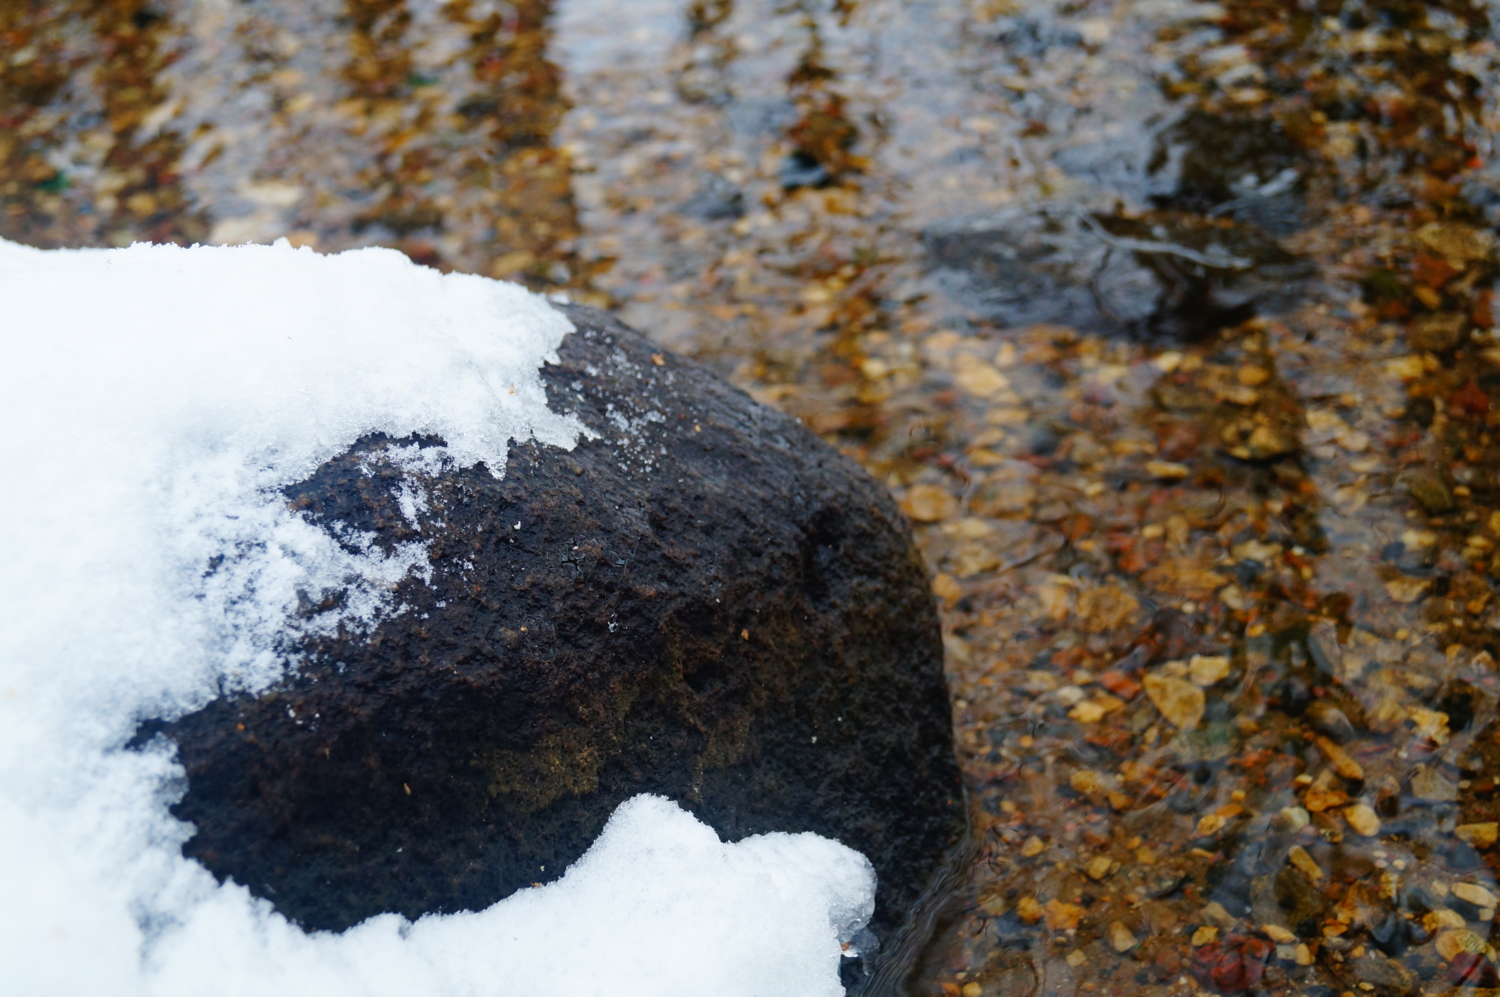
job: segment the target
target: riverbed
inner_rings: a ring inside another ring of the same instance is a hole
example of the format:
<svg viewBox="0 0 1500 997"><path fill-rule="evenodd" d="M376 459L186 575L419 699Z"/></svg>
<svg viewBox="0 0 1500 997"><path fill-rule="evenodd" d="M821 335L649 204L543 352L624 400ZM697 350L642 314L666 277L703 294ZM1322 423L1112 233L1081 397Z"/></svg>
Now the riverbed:
<svg viewBox="0 0 1500 997"><path fill-rule="evenodd" d="M800 420L885 482L915 523L942 610L957 735L974 817L974 853L931 926L931 942L896 966L913 995L1183 995L1201 992L1400 997L1493 987L1500 802L1500 601L1499 345L1493 308L1500 187L1494 156L1498 47L1488 5L1457 0L1113 0L632 0L254 0L42 0L0 6L0 237L46 247L289 241L325 252L383 244L431 266L504 278L601 306Z"/></svg>

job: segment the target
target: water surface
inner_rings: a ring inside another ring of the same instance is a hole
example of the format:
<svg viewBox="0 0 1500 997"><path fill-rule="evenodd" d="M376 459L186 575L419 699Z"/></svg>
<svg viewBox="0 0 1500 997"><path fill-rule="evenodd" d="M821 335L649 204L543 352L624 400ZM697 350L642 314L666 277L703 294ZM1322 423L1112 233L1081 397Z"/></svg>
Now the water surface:
<svg viewBox="0 0 1500 997"><path fill-rule="evenodd" d="M1462 0L1229 0L1216 4L1139 0L787 0L457 0L117 0L0 3L0 236L46 246L289 240L325 251L388 244L434 266L506 277L610 307L666 345L699 356L764 401L793 413L888 484L916 522L943 614L960 750L974 809L976 852L934 923L931 943L900 965L909 993L927 995L1433 994L1500 986L1493 963L1500 729L1496 727L1500 546L1500 350L1492 308L1500 179L1493 170L1497 49L1488 5Z"/></svg>

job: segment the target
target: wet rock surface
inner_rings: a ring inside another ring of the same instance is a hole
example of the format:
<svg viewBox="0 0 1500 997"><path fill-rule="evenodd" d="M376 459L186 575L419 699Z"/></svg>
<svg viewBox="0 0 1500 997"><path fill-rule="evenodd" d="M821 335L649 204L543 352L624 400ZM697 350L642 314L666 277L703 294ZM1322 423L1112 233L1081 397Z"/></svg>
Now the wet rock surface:
<svg viewBox="0 0 1500 997"><path fill-rule="evenodd" d="M409 577L398 594L408 608L366 638L326 639L304 649L306 660L284 687L257 697L227 697L173 723L146 725L175 740L189 786L175 813L198 829L183 849L219 876L233 878L309 929L340 929L385 910L408 916L484 907L521 888L557 878L591 843L616 805L641 792L678 799L728 839L770 831L813 831L861 849L876 866L880 885L873 930L888 937L960 834L963 814L937 622L923 565L895 503L853 464L787 417L758 405L692 362L659 351L602 313L576 305L568 310L577 326L543 374L553 409L574 411L597 435L569 451L530 443L513 445L502 480L481 465L461 472L410 458L441 441L369 437L286 493L313 520L372 531L387 545L426 539L434 562L430 582Z"/></svg>

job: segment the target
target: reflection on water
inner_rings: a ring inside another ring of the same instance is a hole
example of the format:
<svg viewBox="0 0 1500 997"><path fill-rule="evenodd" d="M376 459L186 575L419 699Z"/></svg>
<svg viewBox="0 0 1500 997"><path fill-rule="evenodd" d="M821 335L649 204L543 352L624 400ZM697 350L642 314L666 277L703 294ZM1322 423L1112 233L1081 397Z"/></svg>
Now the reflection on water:
<svg viewBox="0 0 1500 997"><path fill-rule="evenodd" d="M1429 994L1494 987L1500 822L1500 603L1493 597L1500 570L1500 350L1492 308L1500 180L1492 161L1497 50L1487 8L1469 0L1056 0L457 0L57 2L0 4L0 235L48 245L289 239L323 249L386 243L434 265L516 278L616 306L627 319L802 419L889 484L917 524L942 608L960 749L974 803L975 851L932 914L931 941L858 986L928 995Z"/></svg>
<svg viewBox="0 0 1500 997"><path fill-rule="evenodd" d="M576 283L570 245L576 234L567 156L550 141L564 111L557 68L547 58L546 3L502 0L443 4L380 0L310 0L304 3L232 3L227 0L61 0L48 4L8 4L1 13L8 55L0 86L14 138L0 152L6 210L5 234L44 245L125 244L135 240L227 243L287 238L328 251L370 244L394 245L421 262L556 285Z"/></svg>

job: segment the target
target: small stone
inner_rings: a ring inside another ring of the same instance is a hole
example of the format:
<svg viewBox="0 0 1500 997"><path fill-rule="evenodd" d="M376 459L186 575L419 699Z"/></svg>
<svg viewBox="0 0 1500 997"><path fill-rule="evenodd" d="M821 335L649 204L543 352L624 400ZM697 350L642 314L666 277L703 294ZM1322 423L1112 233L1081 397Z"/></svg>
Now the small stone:
<svg viewBox="0 0 1500 997"><path fill-rule="evenodd" d="M932 590L935 595L946 603L952 603L963 597L963 589L951 575L940 571L933 577Z"/></svg>
<svg viewBox="0 0 1500 997"><path fill-rule="evenodd" d="M1311 966L1313 962L1313 957L1310 947L1305 943L1297 943L1294 948L1294 961L1296 965L1303 966Z"/></svg>
<svg viewBox="0 0 1500 997"><path fill-rule="evenodd" d="M959 387L971 394L981 397L992 397L1011 389L1010 381L1003 373L991 365L980 360L963 364L955 373L954 378Z"/></svg>
<svg viewBox="0 0 1500 997"><path fill-rule="evenodd" d="M1083 724L1096 724L1108 713L1103 704L1092 700L1088 700L1079 703L1070 710L1068 716L1072 719Z"/></svg>
<svg viewBox="0 0 1500 997"><path fill-rule="evenodd" d="M1451 893L1458 898L1479 908L1494 908L1500 901L1500 897L1481 885L1468 883L1456 883L1451 888Z"/></svg>
<svg viewBox="0 0 1500 997"><path fill-rule="evenodd" d="M1493 950L1481 935L1466 929L1456 929L1440 932L1435 942L1435 947L1439 955L1447 961L1451 961L1460 954L1466 953L1478 955L1493 956Z"/></svg>
<svg viewBox="0 0 1500 997"><path fill-rule="evenodd" d="M1092 795L1103 792L1110 787L1109 780L1099 772L1089 769L1077 769L1070 776L1070 786L1074 791L1083 795Z"/></svg>
<svg viewBox="0 0 1500 997"><path fill-rule="evenodd" d="M1329 738L1320 736L1315 739L1315 744L1337 773L1344 778L1355 781L1364 780L1364 771L1361 765L1341 747Z"/></svg>
<svg viewBox="0 0 1500 997"><path fill-rule="evenodd" d="M952 517L958 510L958 499L945 488L933 485L919 484L909 487L900 505L910 518L919 523L935 523Z"/></svg>
<svg viewBox="0 0 1500 997"><path fill-rule="evenodd" d="M1257 387L1265 383L1270 377L1270 373L1266 368L1253 365L1240 366L1237 372L1237 379L1240 384L1250 387Z"/></svg>
<svg viewBox="0 0 1500 997"><path fill-rule="evenodd" d="M1413 795L1420 799L1431 802L1454 802L1458 798L1458 786L1433 768L1421 768L1412 776L1410 785Z"/></svg>
<svg viewBox="0 0 1500 997"><path fill-rule="evenodd" d="M1042 853L1046 847L1044 842L1038 837L1034 835L1028 838L1023 844L1020 850L1020 854L1024 857L1028 858L1032 858Z"/></svg>
<svg viewBox="0 0 1500 997"><path fill-rule="evenodd" d="M1081 628L1087 633L1102 633L1128 626L1134 622L1140 612L1140 602L1133 594L1115 584L1081 590L1078 600L1078 611Z"/></svg>
<svg viewBox="0 0 1500 997"><path fill-rule="evenodd" d="M1250 604L1245 592L1236 584L1231 584L1219 591L1219 599L1229 608L1236 611L1244 611Z"/></svg>
<svg viewBox="0 0 1500 997"><path fill-rule="evenodd" d="M1380 819L1372 808L1364 804L1356 804L1346 808L1343 812L1345 819L1353 830L1360 835L1366 837L1373 837L1379 834L1382 825Z"/></svg>
<svg viewBox="0 0 1500 997"><path fill-rule="evenodd" d="M1097 856L1088 863L1085 870L1088 876L1095 881L1100 881L1107 877L1114 870L1115 864L1108 856Z"/></svg>
<svg viewBox="0 0 1500 997"><path fill-rule="evenodd" d="M1338 779L1333 770L1329 769L1324 771L1308 788L1304 794L1303 803L1306 809L1312 813L1319 813L1344 805L1349 802L1348 796L1338 783Z"/></svg>
<svg viewBox="0 0 1500 997"><path fill-rule="evenodd" d="M1156 460L1146 461L1145 469L1148 475L1154 478L1165 480L1180 480L1188 477L1191 473L1191 469L1186 464Z"/></svg>
<svg viewBox="0 0 1500 997"><path fill-rule="evenodd" d="M1262 933L1273 942L1283 945L1294 944L1297 940L1295 933L1280 925L1267 923L1260 926Z"/></svg>
<svg viewBox="0 0 1500 997"><path fill-rule="evenodd" d="M1032 924L1043 919L1044 911L1042 907L1034 897L1027 896L1020 899L1016 906L1017 916L1025 923Z"/></svg>
<svg viewBox="0 0 1500 997"><path fill-rule="evenodd" d="M1233 579L1213 569L1200 557L1184 555L1165 558L1158 564L1141 575L1142 582L1167 594L1182 597L1187 600L1206 603L1213 599L1217 591Z"/></svg>
<svg viewBox="0 0 1500 997"><path fill-rule="evenodd" d="M1304 874L1312 883L1319 883L1324 877L1323 871L1312 857L1301 845L1291 847L1288 853L1288 859L1291 865Z"/></svg>
<svg viewBox="0 0 1500 997"><path fill-rule="evenodd" d="M1076 969L1086 964L1088 960L1086 956L1081 949L1075 949L1064 959L1069 966Z"/></svg>
<svg viewBox="0 0 1500 997"><path fill-rule="evenodd" d="M1467 928L1467 921L1460 914L1446 907L1439 907L1427 912L1421 919L1423 927L1430 933L1437 933L1446 930Z"/></svg>
<svg viewBox="0 0 1500 997"><path fill-rule="evenodd" d="M1254 422L1247 418L1243 418L1228 426L1222 435L1226 443L1225 452L1241 460L1266 460L1295 452L1300 449L1300 438L1282 426Z"/></svg>
<svg viewBox="0 0 1500 997"><path fill-rule="evenodd" d="M1500 835L1500 823L1494 822L1477 823L1460 825L1456 827L1454 832L1457 837L1477 849L1486 849L1495 844Z"/></svg>
<svg viewBox="0 0 1500 997"><path fill-rule="evenodd" d="M1398 479L1415 501L1430 515L1441 515L1452 511L1455 507L1454 497L1450 488L1440 471L1432 467L1417 467L1406 472Z"/></svg>
<svg viewBox="0 0 1500 997"><path fill-rule="evenodd" d="M1145 676L1143 682L1146 693L1159 712L1179 729L1188 731L1196 729L1202 718L1206 705L1206 699L1203 690L1190 682L1154 673Z"/></svg>
<svg viewBox="0 0 1500 997"><path fill-rule="evenodd" d="M1445 744L1450 739L1449 716L1445 712L1426 709L1421 707L1413 706L1406 710L1407 718L1411 720L1418 736L1427 738L1440 745Z"/></svg>
<svg viewBox="0 0 1500 997"><path fill-rule="evenodd" d="M950 667L968 665L973 659L973 648L969 642L956 634L949 633L943 636L943 643L946 660Z"/></svg>
<svg viewBox="0 0 1500 997"><path fill-rule="evenodd" d="M1223 829L1228 823L1226 818L1217 814L1207 814L1200 818L1196 826L1196 836L1200 838L1209 837Z"/></svg>
<svg viewBox="0 0 1500 997"><path fill-rule="evenodd" d="M1193 684L1202 687L1208 687L1227 678L1230 672L1230 659L1225 656L1215 656L1193 655L1189 662L1189 676Z"/></svg>
<svg viewBox="0 0 1500 997"><path fill-rule="evenodd" d="M1108 926L1108 938L1110 946L1118 953L1123 954L1134 948L1138 943L1138 939L1128 927L1119 921L1115 921Z"/></svg>
<svg viewBox="0 0 1500 997"><path fill-rule="evenodd" d="M1494 234L1486 229L1453 223L1431 222L1417 231L1417 237L1424 247L1443 257L1456 269L1463 269L1465 264L1490 258L1495 240Z"/></svg>
<svg viewBox="0 0 1500 997"><path fill-rule="evenodd" d="M1196 947L1216 941L1219 935L1219 928L1212 926L1200 926L1194 933L1191 940L1191 944Z"/></svg>
<svg viewBox="0 0 1500 997"><path fill-rule="evenodd" d="M1362 431L1349 430L1341 433L1336 437L1336 442L1346 450L1352 453L1362 453L1368 450L1372 442L1369 434Z"/></svg>
<svg viewBox="0 0 1500 997"><path fill-rule="evenodd" d="M1256 539L1252 539L1231 546L1231 554L1235 561L1249 560L1266 565L1277 564L1283 553L1283 546L1279 544L1271 544Z"/></svg>
<svg viewBox="0 0 1500 997"><path fill-rule="evenodd" d="M1227 929L1234 927L1237 923L1237 919L1232 915L1218 901L1211 901L1202 907L1198 915L1206 922Z"/></svg>
<svg viewBox="0 0 1500 997"><path fill-rule="evenodd" d="M1132 699L1140 693L1141 689L1140 684L1128 676L1118 671L1110 669L1099 675L1097 680L1099 684L1108 690L1123 701Z"/></svg>
<svg viewBox="0 0 1500 997"><path fill-rule="evenodd" d="M1391 599L1400 604L1410 604L1421 598L1427 591L1430 586L1429 580L1417 578L1405 575L1398 575L1384 582L1384 587Z"/></svg>
<svg viewBox="0 0 1500 997"><path fill-rule="evenodd" d="M1223 994L1236 994L1254 988L1260 981L1273 948L1268 942L1256 937L1231 934L1222 940L1211 941L1195 948L1192 960L1192 973L1202 985Z"/></svg>
<svg viewBox="0 0 1500 997"><path fill-rule="evenodd" d="M961 997L982 997L983 993L983 986L974 980L965 984L960 991Z"/></svg>
<svg viewBox="0 0 1500 997"><path fill-rule="evenodd" d="M1274 824L1277 830L1290 833L1295 833L1310 823L1310 814L1306 809L1300 806L1288 806L1279 811L1274 820Z"/></svg>
<svg viewBox="0 0 1500 997"><path fill-rule="evenodd" d="M159 206L157 198L151 193L143 191L134 194L126 199L126 207L139 218L145 218L155 213Z"/></svg>
<svg viewBox="0 0 1500 997"><path fill-rule="evenodd" d="M1459 344L1468 322L1467 317L1454 311L1429 315L1416 319L1407 326L1406 339L1410 348L1426 352L1440 353L1452 349Z"/></svg>
<svg viewBox="0 0 1500 997"><path fill-rule="evenodd" d="M1061 931L1076 929L1085 909L1080 906L1054 899L1042 906L1043 915L1050 930Z"/></svg>

